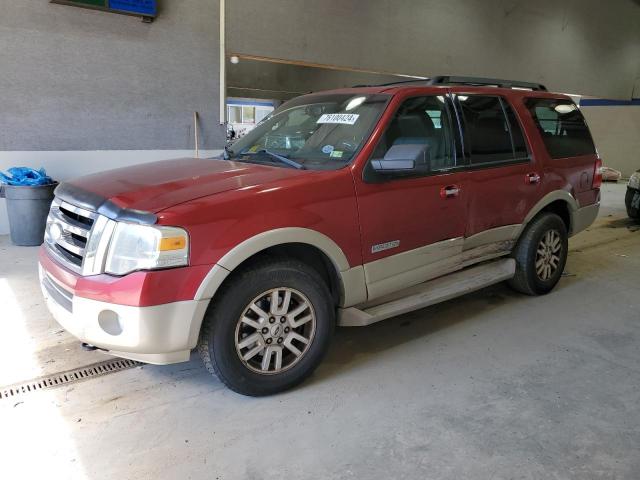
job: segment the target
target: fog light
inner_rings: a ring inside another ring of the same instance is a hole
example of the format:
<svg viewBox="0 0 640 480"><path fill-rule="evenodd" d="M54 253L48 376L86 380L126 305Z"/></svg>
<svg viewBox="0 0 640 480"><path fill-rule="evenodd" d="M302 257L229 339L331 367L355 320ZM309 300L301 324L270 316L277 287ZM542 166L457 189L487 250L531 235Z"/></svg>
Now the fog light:
<svg viewBox="0 0 640 480"><path fill-rule="evenodd" d="M123 330L118 314L116 312L109 310L104 310L99 313L98 318L98 322L103 331L113 336L117 336L121 334Z"/></svg>

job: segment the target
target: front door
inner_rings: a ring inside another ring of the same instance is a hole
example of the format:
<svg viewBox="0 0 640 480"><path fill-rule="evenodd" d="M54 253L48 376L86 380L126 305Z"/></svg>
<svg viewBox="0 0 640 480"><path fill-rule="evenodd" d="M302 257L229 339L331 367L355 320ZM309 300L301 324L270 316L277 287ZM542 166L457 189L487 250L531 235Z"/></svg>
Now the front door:
<svg viewBox="0 0 640 480"><path fill-rule="evenodd" d="M403 101L388 124L369 161L383 158L394 145L426 145L425 165L416 165L417 169L410 174L383 174L374 171L370 163L365 168L361 178L355 178L361 233L365 274L369 300L387 295L455 270L462 250L466 218L466 174L463 166L457 163L454 116L447 96L414 96Z"/></svg>

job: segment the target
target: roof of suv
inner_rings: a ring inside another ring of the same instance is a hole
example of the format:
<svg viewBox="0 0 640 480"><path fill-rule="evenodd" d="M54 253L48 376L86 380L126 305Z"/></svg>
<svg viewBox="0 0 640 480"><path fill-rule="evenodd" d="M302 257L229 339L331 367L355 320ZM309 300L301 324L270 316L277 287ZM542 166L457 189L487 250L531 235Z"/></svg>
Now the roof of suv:
<svg viewBox="0 0 640 480"><path fill-rule="evenodd" d="M546 98L557 98L570 99L570 97L564 94L549 92L544 85L530 82L472 77L462 77L440 76L424 79L408 80L379 85L360 85L349 88L329 90L333 93L346 93L355 94L359 93L376 94L384 93L392 95L405 90L427 90L436 91L444 89L459 92L494 93L499 92L504 95L511 96L532 96Z"/></svg>

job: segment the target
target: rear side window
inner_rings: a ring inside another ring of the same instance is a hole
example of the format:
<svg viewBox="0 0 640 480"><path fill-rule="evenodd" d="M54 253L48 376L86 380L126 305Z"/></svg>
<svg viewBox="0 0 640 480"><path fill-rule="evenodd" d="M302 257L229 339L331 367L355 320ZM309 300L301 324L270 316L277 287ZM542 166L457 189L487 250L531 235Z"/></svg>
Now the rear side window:
<svg viewBox="0 0 640 480"><path fill-rule="evenodd" d="M530 112L541 135L549 155L553 158L563 158L595 154L596 150L590 133L583 117L577 106L571 100L528 98L525 103Z"/></svg>
<svg viewBox="0 0 640 480"><path fill-rule="evenodd" d="M458 95L458 99L465 128L465 145L470 158L471 166L489 166L496 164L523 162L528 161L528 153L525 141L519 124L511 107L498 96L470 95Z"/></svg>

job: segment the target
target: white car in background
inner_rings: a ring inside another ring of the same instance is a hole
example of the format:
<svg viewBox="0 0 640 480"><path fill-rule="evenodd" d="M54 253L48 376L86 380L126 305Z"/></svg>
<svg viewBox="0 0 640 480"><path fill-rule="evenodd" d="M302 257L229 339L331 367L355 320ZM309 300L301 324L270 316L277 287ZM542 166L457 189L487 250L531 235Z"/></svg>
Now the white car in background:
<svg viewBox="0 0 640 480"><path fill-rule="evenodd" d="M631 175L627 188L627 192L625 197L625 201L627 212L630 218L637 220L640 220L640 170L638 170Z"/></svg>

